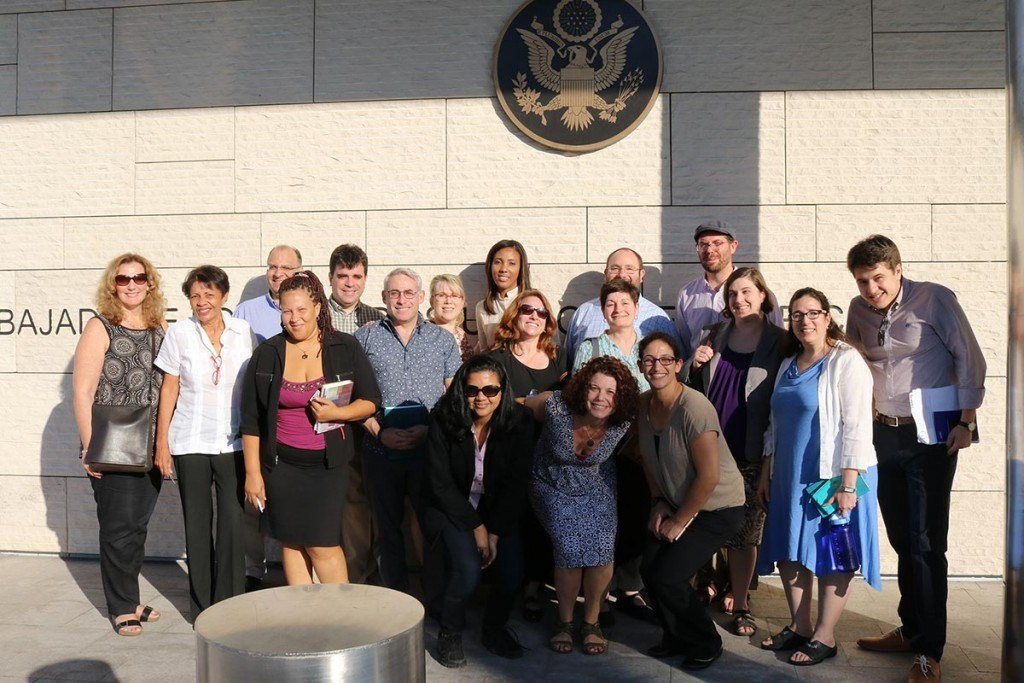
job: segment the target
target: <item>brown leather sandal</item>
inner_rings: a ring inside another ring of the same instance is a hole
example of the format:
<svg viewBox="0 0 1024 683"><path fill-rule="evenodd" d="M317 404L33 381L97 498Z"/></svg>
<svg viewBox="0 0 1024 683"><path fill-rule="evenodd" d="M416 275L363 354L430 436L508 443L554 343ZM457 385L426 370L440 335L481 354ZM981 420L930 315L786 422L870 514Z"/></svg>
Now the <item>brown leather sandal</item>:
<svg viewBox="0 0 1024 683"><path fill-rule="evenodd" d="M599 624L594 624L583 622L580 631L583 638L583 652L587 655L597 655L604 654L607 650L608 642L603 633ZM597 640L592 640L588 642L587 638L597 638Z"/></svg>
<svg viewBox="0 0 1024 683"><path fill-rule="evenodd" d="M559 654L570 654L573 649L573 622L558 622L552 636L549 641L549 646L552 651Z"/></svg>

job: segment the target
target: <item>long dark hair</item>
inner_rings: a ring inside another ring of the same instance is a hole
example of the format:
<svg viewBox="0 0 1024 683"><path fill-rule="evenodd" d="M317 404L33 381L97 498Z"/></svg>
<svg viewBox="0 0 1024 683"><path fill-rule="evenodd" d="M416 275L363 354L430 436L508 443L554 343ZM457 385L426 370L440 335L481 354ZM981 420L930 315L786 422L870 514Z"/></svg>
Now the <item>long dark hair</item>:
<svg viewBox="0 0 1024 683"><path fill-rule="evenodd" d="M317 319L317 324L319 328L319 338L321 342L333 333L333 329L328 302L323 286L312 270L298 271L292 276L283 281L279 290L279 297L290 291L301 290L307 293L314 303L318 303L321 309Z"/></svg>
<svg viewBox="0 0 1024 683"><path fill-rule="evenodd" d="M829 313L830 319L826 334L826 342L831 347L835 346L836 342L846 340L845 334L832 315L830 304L826 295L817 289L810 287L806 287L795 291L790 300L789 307L790 312L795 302L801 298L810 297L818 301L822 309ZM792 328L793 323L790 321L783 343L783 358L797 354L802 349L802 344L797 338Z"/></svg>
<svg viewBox="0 0 1024 683"><path fill-rule="evenodd" d="M504 369L501 364L490 356L480 354L470 357L456 372L449 388L433 408L433 415L442 428L451 439L458 440L466 437L471 431L473 420L465 391L466 382L472 373L490 371L498 377L502 392L499 404L490 421L491 433L509 433L515 428L517 407Z"/></svg>
<svg viewBox="0 0 1024 683"><path fill-rule="evenodd" d="M491 315L496 313L495 299L498 294L498 288L492 274L492 262L498 251L507 248L513 248L519 255L519 271L516 285L520 291L530 288L529 265L526 251L522 244L515 240L505 239L495 243L488 252L485 263L485 280L488 290L484 300L484 310Z"/></svg>

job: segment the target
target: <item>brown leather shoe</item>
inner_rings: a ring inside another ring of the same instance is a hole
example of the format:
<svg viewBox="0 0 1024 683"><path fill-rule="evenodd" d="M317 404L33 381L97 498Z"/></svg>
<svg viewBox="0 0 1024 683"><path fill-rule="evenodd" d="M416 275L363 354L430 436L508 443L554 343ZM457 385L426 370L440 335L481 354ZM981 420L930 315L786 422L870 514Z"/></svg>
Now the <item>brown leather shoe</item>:
<svg viewBox="0 0 1024 683"><path fill-rule="evenodd" d="M896 628L886 634L879 636L861 638L857 642L858 647L865 650L880 652L911 652L909 641L904 637L900 628Z"/></svg>
<svg viewBox="0 0 1024 683"><path fill-rule="evenodd" d="M941 668L938 661L926 655L916 655L908 675L908 683L926 682L931 683L936 683L942 679Z"/></svg>

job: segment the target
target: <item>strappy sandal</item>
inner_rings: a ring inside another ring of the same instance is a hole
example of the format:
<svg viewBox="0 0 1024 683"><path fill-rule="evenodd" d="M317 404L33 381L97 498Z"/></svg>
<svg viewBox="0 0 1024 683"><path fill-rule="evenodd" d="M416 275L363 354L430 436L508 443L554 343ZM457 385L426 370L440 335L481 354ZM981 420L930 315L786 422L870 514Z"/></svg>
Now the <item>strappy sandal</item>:
<svg viewBox="0 0 1024 683"><path fill-rule="evenodd" d="M549 640L549 648L554 652L560 654L570 654L573 649L573 622L557 622L554 632ZM561 637L568 636L568 638Z"/></svg>
<svg viewBox="0 0 1024 683"><path fill-rule="evenodd" d="M120 636L129 637L134 637L142 634L142 627L139 619L133 618L128 619L118 622L111 616L111 622L113 626L115 633ZM127 630L136 628L139 630Z"/></svg>
<svg viewBox="0 0 1024 683"><path fill-rule="evenodd" d="M138 620L143 623L148 622L158 622L162 615L150 606L146 605L138 616Z"/></svg>
<svg viewBox="0 0 1024 683"><path fill-rule="evenodd" d="M751 637L756 633L757 627L756 623L749 609L744 610L734 610L734 618L731 624L730 629L733 634L743 637Z"/></svg>
<svg viewBox="0 0 1024 683"><path fill-rule="evenodd" d="M608 643L599 624L594 624L583 622L580 631L583 638L583 652L587 655L599 655L603 654L607 651ZM600 640L587 642L587 637L595 637Z"/></svg>
<svg viewBox="0 0 1024 683"><path fill-rule="evenodd" d="M779 633L769 636L769 645L761 644L762 649L773 651L786 651L795 650L801 647L809 641L809 637L800 635L786 626Z"/></svg>

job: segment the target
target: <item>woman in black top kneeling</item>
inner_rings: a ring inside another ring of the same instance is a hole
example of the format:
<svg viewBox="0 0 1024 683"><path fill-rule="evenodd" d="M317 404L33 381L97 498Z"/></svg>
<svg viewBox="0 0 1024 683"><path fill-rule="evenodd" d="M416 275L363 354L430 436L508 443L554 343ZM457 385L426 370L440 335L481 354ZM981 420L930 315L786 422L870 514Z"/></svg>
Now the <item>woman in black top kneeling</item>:
<svg viewBox="0 0 1024 683"><path fill-rule="evenodd" d="M523 555L518 525L526 503L532 456L533 432L528 410L515 403L504 368L491 357L477 355L469 359L457 372L449 389L432 411L428 444L428 505L424 524L435 559L444 558L444 594L439 604L429 605L439 617L438 661L447 668L465 665L460 635L465 625L465 604L478 586L483 570L489 567L495 581L484 612L483 643L493 653L510 658L522 656L523 648L505 626L523 579Z"/></svg>

